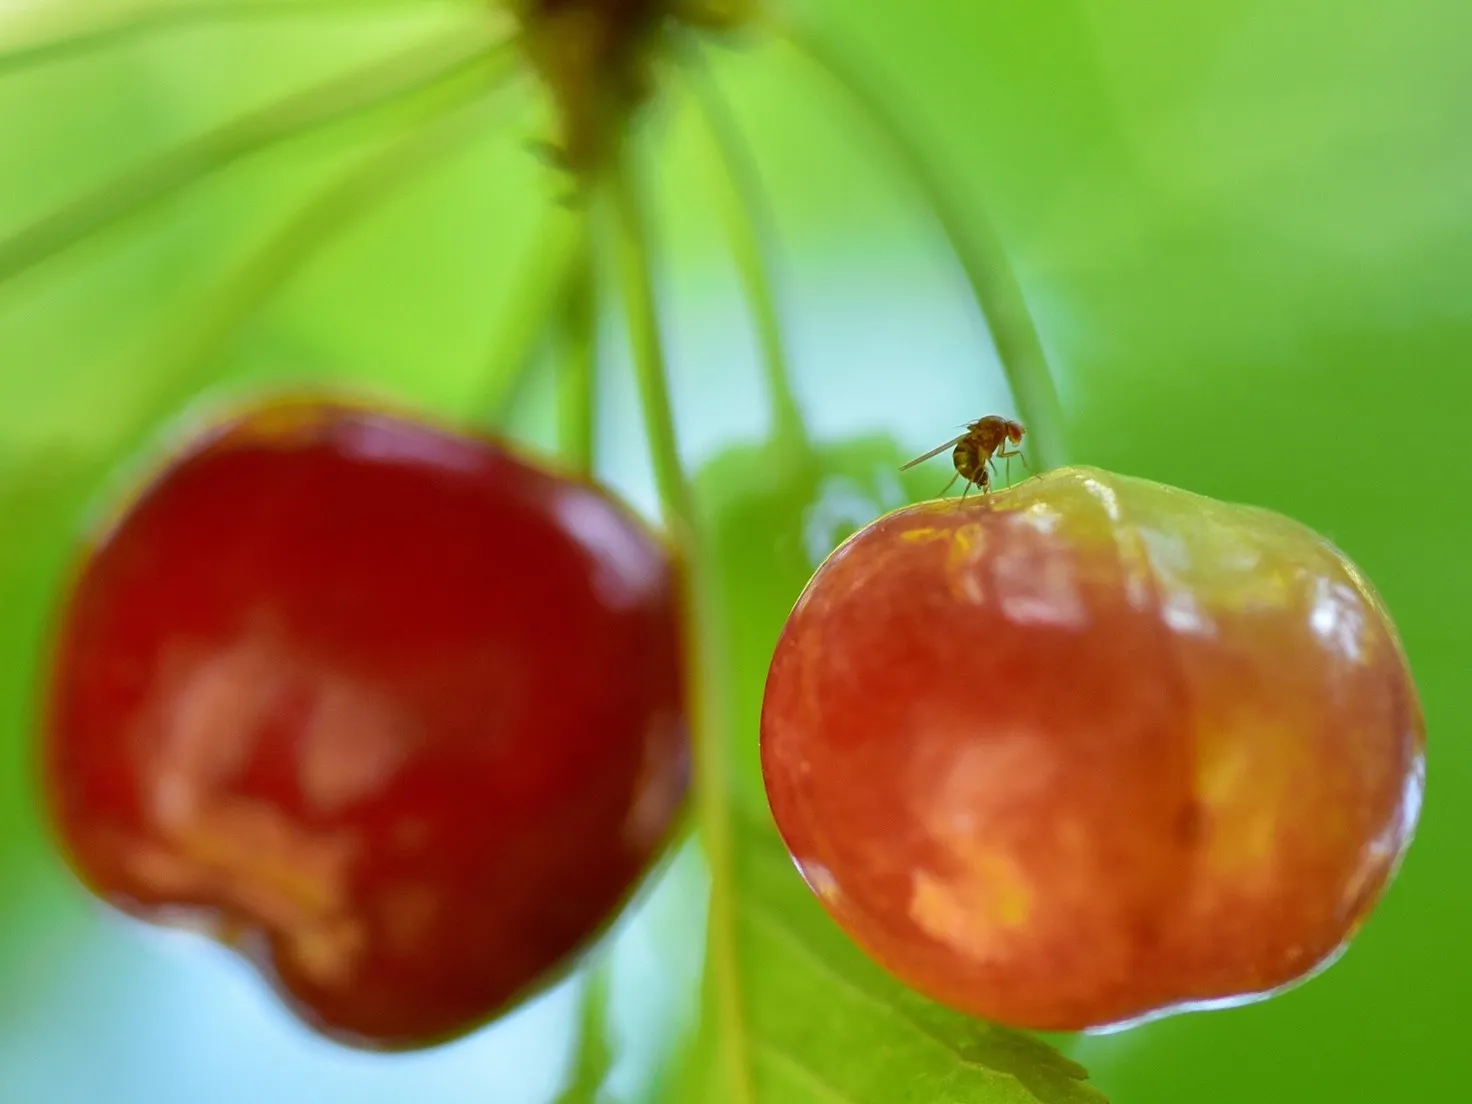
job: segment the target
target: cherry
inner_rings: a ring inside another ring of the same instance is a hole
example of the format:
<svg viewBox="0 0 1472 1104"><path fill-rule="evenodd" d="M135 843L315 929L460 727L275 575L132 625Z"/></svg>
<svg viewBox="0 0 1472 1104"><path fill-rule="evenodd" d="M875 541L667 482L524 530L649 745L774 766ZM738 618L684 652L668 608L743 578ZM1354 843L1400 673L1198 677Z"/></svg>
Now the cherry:
<svg viewBox="0 0 1472 1104"><path fill-rule="evenodd" d="M304 400L256 407L194 441L167 465L86 555L67 601L52 661L43 764L54 823L74 870L98 895L140 918L200 925L251 959L306 1022L344 1042L387 1049L427 1045L471 1031L540 986L609 920L665 841L688 785L678 570L657 538L599 488L528 465L492 442L369 408Z"/></svg>
<svg viewBox="0 0 1472 1104"><path fill-rule="evenodd" d="M1067 467L999 493L918 504L887 515L850 538L817 571L788 619L770 665L761 721L762 770L775 821L804 876L835 921L892 973L932 998L985 1018L1032 1029L1080 1030L1272 993L1326 965L1345 946L1390 882L1415 828L1424 779L1424 723L1407 663L1388 613L1364 576L1323 538L1283 516L1093 469Z"/></svg>

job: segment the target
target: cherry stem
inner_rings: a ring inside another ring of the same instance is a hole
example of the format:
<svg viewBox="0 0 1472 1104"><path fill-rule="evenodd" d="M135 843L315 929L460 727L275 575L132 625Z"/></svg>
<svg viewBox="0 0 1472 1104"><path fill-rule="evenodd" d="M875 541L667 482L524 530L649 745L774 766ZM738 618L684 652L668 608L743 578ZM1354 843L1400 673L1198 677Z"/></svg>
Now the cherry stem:
<svg viewBox="0 0 1472 1104"><path fill-rule="evenodd" d="M608 176L618 242L619 280L658 494L665 518L679 547L689 548L695 538L695 514L693 494L683 468L669 393L666 360L659 324L644 205L634 168L625 159Z"/></svg>
<svg viewBox="0 0 1472 1104"><path fill-rule="evenodd" d="M792 46L845 93L869 124L882 137L925 198L965 274L975 302L989 330L1020 415L1040 455L1040 470L1067 463L1062 409L1043 347L1020 283L1011 266L1000 236L970 188L965 206L954 201L941 171L928 160L913 130L889 102L892 97L874 87L864 67L826 37L789 16L782 17L781 28Z"/></svg>
<svg viewBox="0 0 1472 1104"><path fill-rule="evenodd" d="M585 216L562 208L552 208L544 217L544 223L533 236L526 261L517 269L522 275L515 296L509 301L493 329L490 362L481 377L480 392L471 407L488 426L501 427L508 420L521 395L537 355L558 322L576 282L582 278L580 268L587 253Z"/></svg>
<svg viewBox="0 0 1472 1104"><path fill-rule="evenodd" d="M503 103L499 98L488 98L485 80L449 88L445 96L416 117L409 133L361 161L303 206L260 247L228 274L202 303L186 313L191 323L186 333L173 335L165 349L150 352L146 372L141 365L135 377L166 380L164 388L155 393L141 421L145 425L198 386L198 369L214 360L252 314L348 227L403 187L413 176L429 170L440 159L464 147L469 139L484 132L489 110ZM508 68L491 78L504 77Z"/></svg>
<svg viewBox="0 0 1472 1104"><path fill-rule="evenodd" d="M448 35L280 99L177 146L141 166L64 205L0 241L0 284L12 279L63 250L135 212L250 155L305 134L430 91L453 79L486 70L500 72L513 41L500 20L479 20Z"/></svg>
<svg viewBox="0 0 1472 1104"><path fill-rule="evenodd" d="M770 217L757 166L739 125L713 81L705 77L697 63L685 70L719 165L720 190L725 200L721 208L730 246L741 279L761 349L776 441L803 455L812 455L811 441L793 388L778 307L771 280Z"/></svg>
<svg viewBox="0 0 1472 1104"><path fill-rule="evenodd" d="M628 156L615 165L609 179L616 232L619 281L656 483L667 527L685 562L686 609L690 618L685 669L691 676L694 689L690 696L698 822L711 879L707 941L708 979L715 1001L717 1027L731 1104L748 1104L755 1099L750 1081L738 963L733 894L734 866L725 725L729 710L721 632L714 597L717 589L709 574L710 557L702 554L703 536L695 512L694 497L681 460L668 387L668 372L660 334L644 204Z"/></svg>
<svg viewBox="0 0 1472 1104"><path fill-rule="evenodd" d="M597 306L592 253L585 233L577 248L560 317L561 357L558 384L558 429L559 447L564 458L579 475L590 477L596 468L596 412L598 372Z"/></svg>
<svg viewBox="0 0 1472 1104"><path fill-rule="evenodd" d="M232 2L209 1L166 4L99 21L81 29L60 31L0 51L0 77L10 76L27 69L64 60L121 43L154 32L259 19L397 10L409 7L423 8L426 0L236 0ZM451 5L462 6L466 0L447 0Z"/></svg>
<svg viewBox="0 0 1472 1104"><path fill-rule="evenodd" d="M586 972L581 995L576 1056L564 1087L552 1104L578 1104L599 1099L599 1091L606 1080L613 1063L608 1037L608 1004L611 985L611 956L606 948L599 951Z"/></svg>

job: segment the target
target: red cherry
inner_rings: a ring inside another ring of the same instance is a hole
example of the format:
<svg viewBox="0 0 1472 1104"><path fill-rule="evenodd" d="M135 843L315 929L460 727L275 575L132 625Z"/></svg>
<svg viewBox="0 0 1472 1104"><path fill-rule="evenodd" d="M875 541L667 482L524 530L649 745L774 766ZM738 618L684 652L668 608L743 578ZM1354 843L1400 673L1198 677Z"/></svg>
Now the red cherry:
<svg viewBox="0 0 1472 1104"><path fill-rule="evenodd" d="M473 1029L539 986L611 917L664 842L687 787L688 757L682 691L678 573L658 539L600 489L528 466L491 442L369 409L308 402L267 405L209 434L172 462L87 555L68 601L51 672L45 762L54 822L76 872L97 894L138 917L202 924L253 960L303 1018L327 1034L359 1045L398 1048L434 1043Z"/></svg>
<svg viewBox="0 0 1472 1104"><path fill-rule="evenodd" d="M891 972L931 997L984 1018L1036 1029L1077 1030L1272 992L1331 961L1374 906L1411 841L1424 779L1424 725L1411 675L1389 616L1363 575L1320 536L1278 515L1092 469L1069 467L996 494L922 504L885 516L848 540L815 574L787 623L770 666L762 717L762 768L775 820L806 879L837 922Z"/></svg>

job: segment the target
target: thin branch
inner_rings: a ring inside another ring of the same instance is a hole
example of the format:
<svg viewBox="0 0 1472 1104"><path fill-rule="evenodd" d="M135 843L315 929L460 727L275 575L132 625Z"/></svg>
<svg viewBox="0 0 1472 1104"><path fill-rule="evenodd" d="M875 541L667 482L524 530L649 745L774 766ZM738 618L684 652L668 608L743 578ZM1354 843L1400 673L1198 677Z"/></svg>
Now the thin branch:
<svg viewBox="0 0 1472 1104"><path fill-rule="evenodd" d="M156 393L144 420L157 416L181 395L197 388L199 371L214 361L252 315L345 230L404 187L415 176L428 171L447 156L464 147L467 141L485 132L488 114L501 101L488 98L485 84L456 89L456 96L434 105L433 112L415 122L409 134L360 162L303 206L262 245L229 274L201 304L187 313L191 323L185 334L175 336L164 351L149 355L148 374L167 382Z"/></svg>
<svg viewBox="0 0 1472 1104"><path fill-rule="evenodd" d="M566 302L572 282L578 277L578 260L586 232L583 218L567 210L555 208L547 213L544 224L533 237L526 261L516 269L521 275L515 297L509 301L492 331L493 339L488 365L477 384L479 390L470 407L478 421L493 428L503 426L520 397L537 354L557 318L559 307Z"/></svg>
<svg viewBox="0 0 1472 1104"><path fill-rule="evenodd" d="M596 416L598 377L597 308L592 256L586 239L581 242L574 262L561 318L561 368L558 381L558 442L563 458L581 475L590 477L596 468Z"/></svg>
<svg viewBox="0 0 1472 1104"><path fill-rule="evenodd" d="M511 44L500 22L487 20L320 84L260 108L186 142L44 216L0 242L0 285L113 223L248 156L276 144L427 91L455 77L502 64Z"/></svg>
<svg viewBox="0 0 1472 1104"><path fill-rule="evenodd" d="M580 1003L577 1048L565 1085L553 1104L588 1104L596 1100L613 1064L614 1058L609 1042L609 1004L611 992L611 955L606 948L600 951L587 972Z"/></svg>
<svg viewBox="0 0 1472 1104"><path fill-rule="evenodd" d="M725 723L728 687L712 579L690 485L680 457L657 312L647 224L639 183L627 155L615 167L608 180L615 219L619 272L631 347L655 477L667 529L685 561L686 610L691 622L686 641L699 828L711 876L707 959L716 1012L716 1025L731 1104L753 1104L749 1050L741 991L735 922L733 849Z"/></svg>
<svg viewBox="0 0 1472 1104"><path fill-rule="evenodd" d="M788 15L779 24L789 42L853 101L862 116L886 142L918 188L940 224L968 280L973 297L987 325L1022 418L1040 453L1040 468L1059 466L1066 462L1062 409L1040 337L999 235L975 196L974 185L964 208L953 199L942 172L929 161L909 124L891 104L892 97L874 86L864 66L822 34Z"/></svg>
<svg viewBox="0 0 1472 1104"><path fill-rule="evenodd" d="M668 387L667 362L659 326L647 224L641 186L627 160L608 176L618 242L619 282L623 294L626 320L662 511L679 547L689 547L694 539L695 519L693 497L679 452L676 427Z"/></svg>
<svg viewBox="0 0 1472 1104"><path fill-rule="evenodd" d="M400 10L407 7L425 8L427 0L236 0L232 2L208 0L204 2L184 2L155 6L101 20L80 29L55 32L47 36L5 47L0 43L0 77L107 48L153 32L179 30L197 26L270 18ZM466 0L446 0L451 5L465 4Z"/></svg>
<svg viewBox="0 0 1472 1104"><path fill-rule="evenodd" d="M809 454L812 447L801 410L794 394L778 306L769 274L772 268L769 246L771 219L755 162L738 123L715 84L700 71L698 57L686 71L715 153L724 185L722 211L732 254L736 262L761 349L776 440Z"/></svg>

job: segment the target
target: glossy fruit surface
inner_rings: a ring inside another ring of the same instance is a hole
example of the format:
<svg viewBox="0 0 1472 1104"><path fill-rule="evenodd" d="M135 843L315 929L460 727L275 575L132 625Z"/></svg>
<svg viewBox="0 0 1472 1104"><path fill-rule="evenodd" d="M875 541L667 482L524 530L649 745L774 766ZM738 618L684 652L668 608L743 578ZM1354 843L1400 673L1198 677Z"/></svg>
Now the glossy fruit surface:
<svg viewBox="0 0 1472 1104"><path fill-rule="evenodd" d="M74 869L102 897L139 916L201 924L252 958L303 1018L341 1040L395 1049L435 1042L474 1028L540 984L610 918L662 845L688 785L677 572L657 537L597 488L536 469L487 441L369 409L301 401L262 407L204 436L163 470L86 555L64 613L53 659L44 759L54 822Z"/></svg>
<svg viewBox="0 0 1472 1104"><path fill-rule="evenodd" d="M1424 723L1397 632L1367 580L1324 539L1286 517L1088 468L1064 468L995 494L925 503L888 514L851 538L821 566L792 612L770 666L761 724L763 774L776 822L805 877L836 921L891 971L929 996L988 1019L1039 1029L1076 1030L1271 992L1330 962L1375 905L1412 838L1424 780Z"/></svg>

